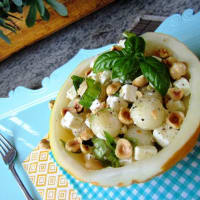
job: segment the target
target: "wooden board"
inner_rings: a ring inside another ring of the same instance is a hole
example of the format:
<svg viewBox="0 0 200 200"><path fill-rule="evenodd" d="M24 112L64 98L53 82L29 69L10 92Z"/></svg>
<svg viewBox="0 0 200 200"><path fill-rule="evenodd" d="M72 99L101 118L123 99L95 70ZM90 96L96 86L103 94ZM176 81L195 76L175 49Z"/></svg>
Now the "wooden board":
<svg viewBox="0 0 200 200"><path fill-rule="evenodd" d="M49 13L50 11L51 16L50 20L48 22L42 21L38 16L37 22L34 26L30 28L26 27L25 22L25 17L27 13L27 9L25 7L25 11L23 15L17 15L23 20L19 21L16 21L16 23L20 28L20 29L17 33L17 34L11 32L7 30L3 30L6 35L10 38L12 43L8 44L2 40L0 40L0 61L4 60L12 54L27 46L32 44L37 41L42 39L63 28L72 23L107 5L115 1L116 0L71 0L65 1L67 0L63 0L59 1L62 2L67 6L68 12L68 17L63 17L58 15L53 9L49 8Z"/></svg>

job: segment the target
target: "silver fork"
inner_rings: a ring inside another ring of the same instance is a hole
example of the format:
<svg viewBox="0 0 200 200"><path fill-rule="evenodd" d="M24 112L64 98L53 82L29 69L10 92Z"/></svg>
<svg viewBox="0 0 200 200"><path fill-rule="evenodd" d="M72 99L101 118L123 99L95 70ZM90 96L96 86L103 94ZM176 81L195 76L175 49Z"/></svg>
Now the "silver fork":
<svg viewBox="0 0 200 200"><path fill-rule="evenodd" d="M16 157L17 153L16 149L10 144L2 134L0 134L0 153L5 163L6 164L10 167L9 168L13 174L16 179L18 183L25 195L28 200L33 200L33 198L32 198L22 182L17 173L14 167L14 161Z"/></svg>

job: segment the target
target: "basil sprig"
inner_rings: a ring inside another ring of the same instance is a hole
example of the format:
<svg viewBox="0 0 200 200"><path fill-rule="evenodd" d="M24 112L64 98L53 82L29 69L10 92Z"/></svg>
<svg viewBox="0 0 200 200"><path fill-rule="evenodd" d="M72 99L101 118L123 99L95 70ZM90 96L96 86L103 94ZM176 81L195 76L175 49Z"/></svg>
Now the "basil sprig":
<svg viewBox="0 0 200 200"><path fill-rule="evenodd" d="M152 57L145 57L144 54L145 46L145 42L143 38L127 32L124 34L126 37L125 46L126 47L119 51L112 51L106 52L100 55L96 60L93 69L94 73L98 73L107 70L112 70L112 79L117 78L124 82L134 79L142 74L143 74L159 93L164 97L170 85L170 78L167 66L159 61Z"/></svg>

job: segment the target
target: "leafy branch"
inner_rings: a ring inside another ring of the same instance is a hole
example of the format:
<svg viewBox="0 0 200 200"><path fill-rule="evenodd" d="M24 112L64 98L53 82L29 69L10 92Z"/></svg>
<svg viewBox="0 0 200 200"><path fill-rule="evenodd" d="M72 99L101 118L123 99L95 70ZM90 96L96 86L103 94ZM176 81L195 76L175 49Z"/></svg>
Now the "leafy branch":
<svg viewBox="0 0 200 200"><path fill-rule="evenodd" d="M51 6L59 15L63 16L67 16L67 8L56 0L0 0L0 27L2 27L11 31L15 33L20 28L15 24L14 19L21 20L12 13L23 13L23 10L26 5L30 8L26 17L26 21L25 21L27 26L30 27L34 26L34 25L36 21L37 12L39 12L40 16L43 20L48 21L50 17L50 15L45 5L45 2ZM10 39L4 34L2 30L0 30L0 38L7 42L7 43L11 43Z"/></svg>

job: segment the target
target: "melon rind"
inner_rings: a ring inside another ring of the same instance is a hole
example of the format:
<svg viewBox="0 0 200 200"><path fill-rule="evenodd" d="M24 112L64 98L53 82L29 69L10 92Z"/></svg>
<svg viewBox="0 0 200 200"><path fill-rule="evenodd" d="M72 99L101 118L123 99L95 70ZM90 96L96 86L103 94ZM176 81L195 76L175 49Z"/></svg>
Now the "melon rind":
<svg viewBox="0 0 200 200"><path fill-rule="evenodd" d="M125 186L134 183L139 183L147 181L169 169L189 153L197 141L200 130L200 112L198 111L200 107L200 63L197 57L183 44L171 36L159 33L153 33L149 32L142 35L146 42L145 55L152 55L154 51L160 48L167 48L178 60L183 61L187 64L190 75L190 79L191 95L187 113L184 121L178 134L170 144L153 157L151 158L135 162L120 168L115 168L109 167L98 170L87 170L84 166L82 156L73 154L65 151L60 140L60 138L68 139L72 137L70 130L63 129L60 124L61 117L60 113L63 107L67 105L66 96L66 92L72 84L71 75L83 75L89 66L92 58L87 59L80 63L66 81L60 90L55 102L50 119L50 129L49 134L51 149L57 163L62 167L70 174L79 180L97 185L109 187L110 186Z"/></svg>

